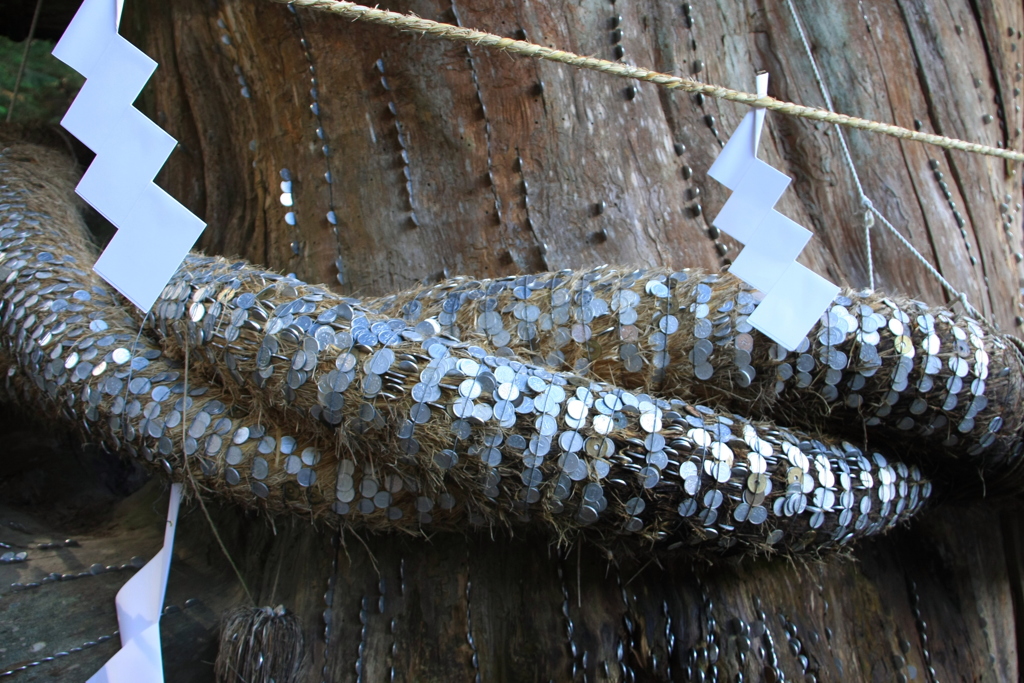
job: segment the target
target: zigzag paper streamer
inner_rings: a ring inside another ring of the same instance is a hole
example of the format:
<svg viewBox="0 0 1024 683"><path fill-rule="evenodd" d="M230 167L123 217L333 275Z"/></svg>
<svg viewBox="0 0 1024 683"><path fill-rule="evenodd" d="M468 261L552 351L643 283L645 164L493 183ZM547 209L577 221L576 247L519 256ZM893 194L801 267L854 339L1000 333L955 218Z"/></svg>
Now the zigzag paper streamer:
<svg viewBox="0 0 1024 683"><path fill-rule="evenodd" d="M749 318L751 325L790 351L798 346L839 292L838 287L795 261L811 237L811 232L773 209L792 179L756 157L765 111L755 108L745 116L709 171L709 176L734 191L712 224L745 246L730 267L731 272L766 295ZM767 74L758 74L758 96L764 96L767 91Z"/></svg>
<svg viewBox="0 0 1024 683"><path fill-rule="evenodd" d="M175 140L131 105L156 68L156 63L118 34L122 0L85 0L52 53L87 79L61 124L97 154L75 191L117 227L117 232L94 266L94 270L143 311L148 311L206 225L152 181L176 145Z"/></svg>
<svg viewBox="0 0 1024 683"><path fill-rule="evenodd" d="M119 590L115 600L122 648L86 683L164 683L159 622L162 612L182 489L182 484L172 484L163 548Z"/></svg>
<svg viewBox="0 0 1024 683"><path fill-rule="evenodd" d="M94 266L94 270L142 310L148 311L206 225L152 182L177 142L132 106L157 64L117 34L123 0L85 0L52 53L87 79L61 124L97 155L77 187L76 192L117 227L117 232ZM172 485L163 549L119 590L115 601L122 647L91 679L90 683L163 683L163 673L159 623L168 576L182 485Z"/></svg>

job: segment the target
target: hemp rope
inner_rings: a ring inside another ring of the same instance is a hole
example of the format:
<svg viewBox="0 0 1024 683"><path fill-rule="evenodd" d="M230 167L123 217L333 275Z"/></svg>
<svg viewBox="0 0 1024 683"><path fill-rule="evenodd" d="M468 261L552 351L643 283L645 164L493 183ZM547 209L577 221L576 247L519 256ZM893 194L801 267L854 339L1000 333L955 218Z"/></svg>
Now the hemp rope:
<svg viewBox="0 0 1024 683"><path fill-rule="evenodd" d="M810 119L880 133L898 138L1016 161L1024 161L1024 153L1007 150L938 135L914 131L898 126L806 106L696 81L689 78L673 76L651 70L546 47L525 41L515 40L484 32L338 0L272 0L279 3L326 11L354 20L365 21L438 38L472 43L530 57L548 60L622 77L651 82L671 90L681 90Z"/></svg>

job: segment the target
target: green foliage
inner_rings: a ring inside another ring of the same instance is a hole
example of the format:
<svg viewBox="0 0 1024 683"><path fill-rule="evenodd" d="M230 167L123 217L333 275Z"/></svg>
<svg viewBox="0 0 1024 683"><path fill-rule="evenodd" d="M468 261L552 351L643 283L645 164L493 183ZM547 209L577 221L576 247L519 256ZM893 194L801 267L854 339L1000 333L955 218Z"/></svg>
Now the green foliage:
<svg viewBox="0 0 1024 683"><path fill-rule="evenodd" d="M24 122L33 121L56 123L61 119L84 81L82 77L51 55L54 44L48 41L36 40L31 46L24 74L20 86L12 120ZM0 35L0 122L6 119L17 75L24 51L24 42L18 44Z"/></svg>

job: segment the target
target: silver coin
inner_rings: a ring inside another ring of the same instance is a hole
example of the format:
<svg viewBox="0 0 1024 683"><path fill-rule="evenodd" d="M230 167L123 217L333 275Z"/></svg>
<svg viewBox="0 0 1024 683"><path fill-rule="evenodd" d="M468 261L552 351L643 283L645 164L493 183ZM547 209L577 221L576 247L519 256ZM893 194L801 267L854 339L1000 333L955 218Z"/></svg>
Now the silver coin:
<svg viewBox="0 0 1024 683"><path fill-rule="evenodd" d="M482 450L480 456L482 462L491 467L496 467L501 464L502 458L501 452L498 448L490 447Z"/></svg>
<svg viewBox="0 0 1024 683"><path fill-rule="evenodd" d="M580 451L584 445L584 437L577 432L564 431L559 436L559 445L566 453L575 453Z"/></svg>
<svg viewBox="0 0 1024 683"><path fill-rule="evenodd" d="M410 409L410 419L417 424L424 424L430 421L431 411L429 406L423 403L419 403L413 405Z"/></svg>
<svg viewBox="0 0 1024 683"><path fill-rule="evenodd" d="M227 464L234 466L239 464L243 461L244 457L243 451L237 446L233 445L228 448L225 458Z"/></svg>
<svg viewBox="0 0 1024 683"><path fill-rule="evenodd" d="M383 386L383 382L379 374L369 374L364 376L362 383L362 392L364 396L371 397L377 395L381 390Z"/></svg>
<svg viewBox="0 0 1024 683"><path fill-rule="evenodd" d="M483 388L480 382L479 382L474 379L466 379L458 386L459 395L471 400L478 398L482 392Z"/></svg>
<svg viewBox="0 0 1024 683"><path fill-rule="evenodd" d="M651 489L659 484L661 477L661 472L655 467L648 466L643 468L639 471L639 475L641 478L642 484L645 489Z"/></svg>
<svg viewBox="0 0 1024 683"><path fill-rule="evenodd" d="M435 464L443 470L451 469L458 461L458 457L456 453L450 449L446 449L435 453L433 459Z"/></svg>
<svg viewBox="0 0 1024 683"><path fill-rule="evenodd" d="M695 287L696 300L697 304L706 303L710 301L712 294L712 289L707 284L701 283Z"/></svg>
<svg viewBox="0 0 1024 683"><path fill-rule="evenodd" d="M642 371L643 367L643 361L642 357L638 355L634 355L627 358L623 361L623 365L626 372L635 373Z"/></svg>
<svg viewBox="0 0 1024 683"><path fill-rule="evenodd" d="M747 521L747 518L750 511L750 505L744 502L737 505L733 512L733 518L736 522L741 523Z"/></svg>
<svg viewBox="0 0 1024 683"><path fill-rule="evenodd" d="M692 477L696 479L699 471L697 466L694 462L687 460L679 464L679 475L681 479L686 480Z"/></svg>
<svg viewBox="0 0 1024 683"><path fill-rule="evenodd" d="M705 362L695 366L694 370L694 374L699 380L705 381L711 378L714 373L714 369L710 364Z"/></svg>
<svg viewBox="0 0 1024 683"><path fill-rule="evenodd" d="M724 496L721 490L711 489L705 492L703 499L704 506L711 509L715 509L721 506L724 500Z"/></svg>
<svg viewBox="0 0 1024 683"><path fill-rule="evenodd" d="M661 316L658 322L659 329L666 334L672 334L678 331L679 327L679 319L672 315Z"/></svg>
<svg viewBox="0 0 1024 683"><path fill-rule="evenodd" d="M698 509L698 505L696 499L690 498L681 503L678 507L678 514L683 517L689 517L695 514Z"/></svg>
<svg viewBox="0 0 1024 683"><path fill-rule="evenodd" d="M539 486L543 481L543 475L539 468L528 468L521 473L520 477L524 486L531 487Z"/></svg>
<svg viewBox="0 0 1024 683"><path fill-rule="evenodd" d="M265 479L269 473L269 464L264 458L257 456L253 461L251 473L254 478L258 480Z"/></svg>
<svg viewBox="0 0 1024 683"><path fill-rule="evenodd" d="M753 506L750 510L746 520L753 524L759 525L765 522L768 516L768 510L762 506Z"/></svg>
<svg viewBox="0 0 1024 683"><path fill-rule="evenodd" d="M373 498L379 490L378 482L373 477L364 477L360 483L359 488L360 494L365 498Z"/></svg>
<svg viewBox="0 0 1024 683"><path fill-rule="evenodd" d="M669 465L669 459L667 454L663 451L656 451L648 454L646 460L648 465L658 468L659 470L663 470Z"/></svg>

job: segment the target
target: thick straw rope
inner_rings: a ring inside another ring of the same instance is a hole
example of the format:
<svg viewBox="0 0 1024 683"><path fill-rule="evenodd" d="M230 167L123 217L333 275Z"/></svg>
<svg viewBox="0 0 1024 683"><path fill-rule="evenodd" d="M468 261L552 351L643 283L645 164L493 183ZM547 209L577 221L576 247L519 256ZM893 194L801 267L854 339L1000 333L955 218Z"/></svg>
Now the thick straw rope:
<svg viewBox="0 0 1024 683"><path fill-rule="evenodd" d="M24 146L0 151L0 377L0 397L87 432L91 442L136 456L177 480L193 476L202 490L249 508L297 514L347 528L417 534L477 527L541 529L562 542L585 538L611 549L687 549L696 553L824 552L907 520L923 506L933 486L914 465L845 443L711 408L606 384L591 377L523 362L496 328L510 326L517 311L532 321L548 309L559 330L517 325L518 349L540 351L571 322L574 336L563 341L565 360L581 372L610 366L601 347L648 326L653 311L675 311L691 293L720 309L731 282L691 272L595 272L549 274L496 281L451 281L444 290L429 289L377 300L352 300L251 265L191 254L154 307L142 335L121 298L86 268L93 256L71 202L73 184L48 152ZM456 337L472 310L491 339L466 330L465 342ZM494 296L508 300L508 289L518 303L507 313ZM688 336L688 326L663 325L675 336ZM728 385L726 369L711 372ZM998 427L983 437L994 444Z"/></svg>
<svg viewBox="0 0 1024 683"><path fill-rule="evenodd" d="M141 335L126 303L85 267L94 257L71 201L73 181L46 151L25 146L0 151L0 377L0 397L88 432L91 442L134 455L178 480L193 477L201 490L250 508L297 514L347 528L417 534L477 527L542 529L564 543L583 537L611 549L687 549L696 553L824 552L910 519L933 489L913 460L932 471L950 494L965 495L981 481L1012 493L1021 488L1022 362L1015 342L947 311L877 294L842 294L797 354L781 350L748 327L755 299L732 278L695 271L595 269L482 281L457 279L384 298L356 300L248 264L190 254L148 316ZM883 443L888 455L855 447L843 437ZM767 421L766 416L811 428L805 432Z"/></svg>
<svg viewBox="0 0 1024 683"><path fill-rule="evenodd" d="M330 12L350 19L370 22L438 38L472 43L530 57L563 63L616 76L651 82L669 89L701 94L809 119L880 133L894 137L1015 161L1024 161L1024 153L964 141L949 137L914 131L898 126L833 112L735 90L682 77L677 77L647 69L573 53L471 29L337 0L273 0L278 2Z"/></svg>

